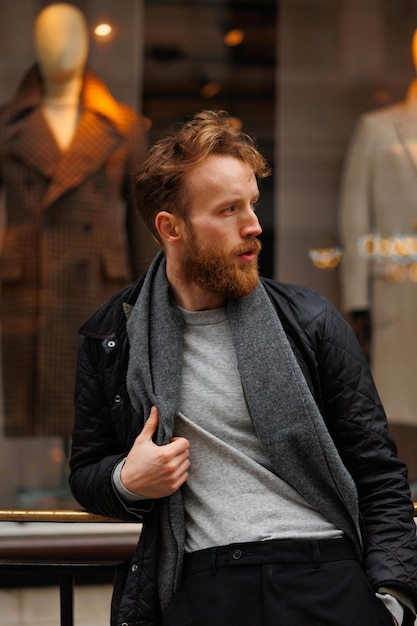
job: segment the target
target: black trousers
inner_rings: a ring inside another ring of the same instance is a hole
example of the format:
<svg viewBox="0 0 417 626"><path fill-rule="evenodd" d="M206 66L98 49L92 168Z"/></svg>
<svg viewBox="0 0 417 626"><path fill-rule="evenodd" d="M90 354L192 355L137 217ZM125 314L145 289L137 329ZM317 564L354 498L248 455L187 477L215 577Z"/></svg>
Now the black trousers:
<svg viewBox="0 0 417 626"><path fill-rule="evenodd" d="M170 604L164 616L163 626L394 626L392 616L375 594L364 573L347 539L331 539L327 540L275 540L263 542L235 544L199 551L186 556L183 583Z"/></svg>

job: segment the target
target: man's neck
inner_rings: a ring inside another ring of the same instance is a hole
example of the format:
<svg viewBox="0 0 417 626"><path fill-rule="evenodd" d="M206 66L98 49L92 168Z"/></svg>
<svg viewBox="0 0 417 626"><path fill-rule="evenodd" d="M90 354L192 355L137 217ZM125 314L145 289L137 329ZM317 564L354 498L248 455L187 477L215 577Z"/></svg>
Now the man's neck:
<svg viewBox="0 0 417 626"><path fill-rule="evenodd" d="M189 311L198 311L216 309L224 306L224 298L220 296L203 290L197 285L193 283L186 283L183 279L179 270L172 267L172 264L167 263L167 269L166 269L168 281L171 287L176 303L182 308Z"/></svg>

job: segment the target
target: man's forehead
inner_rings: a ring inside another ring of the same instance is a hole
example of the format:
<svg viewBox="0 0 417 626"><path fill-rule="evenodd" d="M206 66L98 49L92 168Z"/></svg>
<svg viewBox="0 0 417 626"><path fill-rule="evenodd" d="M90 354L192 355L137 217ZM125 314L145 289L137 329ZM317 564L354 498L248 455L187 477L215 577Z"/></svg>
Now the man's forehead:
<svg viewBox="0 0 417 626"><path fill-rule="evenodd" d="M195 186L207 184L213 187L224 188L225 182L242 184L256 182L256 178L252 169L243 161L231 155L213 154L208 157L202 162L188 173L185 180L188 187L191 189Z"/></svg>

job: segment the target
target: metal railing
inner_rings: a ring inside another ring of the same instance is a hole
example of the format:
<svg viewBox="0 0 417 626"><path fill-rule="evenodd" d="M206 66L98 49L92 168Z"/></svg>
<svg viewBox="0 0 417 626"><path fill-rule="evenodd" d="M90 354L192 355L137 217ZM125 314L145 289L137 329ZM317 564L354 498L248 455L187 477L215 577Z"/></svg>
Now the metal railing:
<svg viewBox="0 0 417 626"><path fill-rule="evenodd" d="M140 533L139 523L137 534L103 534L85 537L76 535L60 536L49 535L46 539L33 538L28 531L27 536L11 537L0 535L0 573L24 573L42 575L54 575L58 577L60 592L60 626L74 626L74 575L81 573L95 573L114 567L118 564L131 558ZM0 522L42 522L87 523L123 523L122 521L91 514L81 510L0 510ZM414 516L417 517L417 501L414 505Z"/></svg>
<svg viewBox="0 0 417 626"><path fill-rule="evenodd" d="M137 532L101 532L94 535L86 533L68 534L63 533L57 534L51 533L46 536L35 536L30 533L30 523L26 534L12 535L0 535L0 573L9 575L16 574L27 574L49 579L51 576L58 581L60 593L60 626L74 626L74 577L81 574L90 574L94 576L111 571L116 565L131 558L140 534L140 524L137 525ZM91 514L81 510L0 510L0 522L28 523L33 522L57 523L106 524L110 523L123 524L123 521Z"/></svg>

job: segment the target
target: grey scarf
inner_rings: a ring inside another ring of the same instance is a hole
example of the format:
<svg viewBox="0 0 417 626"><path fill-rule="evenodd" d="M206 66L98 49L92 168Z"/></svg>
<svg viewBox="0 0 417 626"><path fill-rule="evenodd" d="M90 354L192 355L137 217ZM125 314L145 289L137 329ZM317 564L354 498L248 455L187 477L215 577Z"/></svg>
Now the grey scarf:
<svg viewBox="0 0 417 626"><path fill-rule="evenodd" d="M244 391L258 436L273 465L275 472L296 490L327 519L332 522L352 540L360 555L361 550L356 487L341 460L294 355L275 309L261 282L255 291L247 297L228 301L226 307ZM152 405L157 405L160 419L156 442L162 446L170 440L178 407L181 382L183 317L171 300L165 269L165 256L160 252L150 267L138 299L129 317L127 328L130 344L130 352L127 380L128 391L134 408L147 419ZM180 580L184 547L184 520L181 493L159 501L162 543L159 555L159 590L161 605L164 610Z"/></svg>

